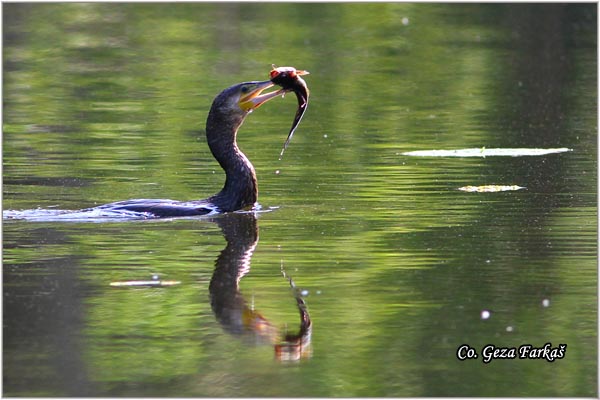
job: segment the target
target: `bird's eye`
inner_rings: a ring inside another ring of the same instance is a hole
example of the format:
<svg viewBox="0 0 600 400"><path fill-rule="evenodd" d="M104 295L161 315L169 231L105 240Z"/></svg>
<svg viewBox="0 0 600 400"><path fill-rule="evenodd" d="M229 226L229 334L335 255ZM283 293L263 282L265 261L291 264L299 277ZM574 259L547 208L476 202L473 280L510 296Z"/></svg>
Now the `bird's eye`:
<svg viewBox="0 0 600 400"><path fill-rule="evenodd" d="M241 92L243 93L247 93L249 90L250 89L246 86L244 86L241 88Z"/></svg>

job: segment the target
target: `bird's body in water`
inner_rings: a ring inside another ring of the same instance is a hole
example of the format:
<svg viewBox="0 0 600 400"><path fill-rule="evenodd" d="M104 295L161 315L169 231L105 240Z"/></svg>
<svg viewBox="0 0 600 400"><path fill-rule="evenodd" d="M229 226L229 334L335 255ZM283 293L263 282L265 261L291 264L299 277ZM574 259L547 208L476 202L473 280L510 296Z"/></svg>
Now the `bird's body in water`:
<svg viewBox="0 0 600 400"><path fill-rule="evenodd" d="M226 178L224 186L220 192L203 200L189 201L184 202L167 199L135 199L116 202L77 211L55 213L50 210L54 217L58 214L64 218L86 216L97 218L123 217L132 218L154 218L194 216L228 212L253 208L257 202L258 194L256 175L253 165L237 146L237 132L247 115L265 102L284 93L285 88L271 93L260 94L266 89L274 85L269 81L251 81L232 86L222 91L214 100L208 115L206 125L206 134L208 145L213 155L225 172ZM39 216L45 215L38 210ZM14 218L20 218L17 213Z"/></svg>

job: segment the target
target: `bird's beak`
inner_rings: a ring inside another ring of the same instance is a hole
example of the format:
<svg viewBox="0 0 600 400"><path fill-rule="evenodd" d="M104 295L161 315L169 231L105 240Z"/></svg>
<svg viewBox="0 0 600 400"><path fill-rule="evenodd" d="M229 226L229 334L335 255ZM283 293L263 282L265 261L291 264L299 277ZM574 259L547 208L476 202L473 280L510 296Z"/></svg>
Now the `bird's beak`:
<svg viewBox="0 0 600 400"><path fill-rule="evenodd" d="M275 85L270 81L262 81L254 83L255 87L249 92L240 97L239 104L240 108L245 111L250 111L255 109L267 101L280 95L285 91L281 90L264 94L261 94L263 91Z"/></svg>

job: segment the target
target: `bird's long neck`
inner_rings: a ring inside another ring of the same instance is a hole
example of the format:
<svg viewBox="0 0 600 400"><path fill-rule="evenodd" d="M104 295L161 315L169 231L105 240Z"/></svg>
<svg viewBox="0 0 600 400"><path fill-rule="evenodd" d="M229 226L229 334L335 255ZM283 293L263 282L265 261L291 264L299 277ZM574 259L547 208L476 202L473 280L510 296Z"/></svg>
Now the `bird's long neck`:
<svg viewBox="0 0 600 400"><path fill-rule="evenodd" d="M244 120L243 116L236 118L227 117L218 111L211 110L208 117L206 128L207 141L213 155L226 173L226 179L223 189L218 193L208 199L222 211L227 212L243 209L253 206L257 200L258 196L257 182L254 167L238 147L236 141L237 130Z"/></svg>

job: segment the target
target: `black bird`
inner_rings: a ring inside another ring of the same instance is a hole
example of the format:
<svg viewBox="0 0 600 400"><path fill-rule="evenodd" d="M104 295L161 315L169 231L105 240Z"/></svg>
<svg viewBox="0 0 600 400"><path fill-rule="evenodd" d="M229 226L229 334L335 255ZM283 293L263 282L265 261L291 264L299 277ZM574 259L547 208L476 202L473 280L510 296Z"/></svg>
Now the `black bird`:
<svg viewBox="0 0 600 400"><path fill-rule="evenodd" d="M207 142L212 154L226 173L225 185L220 192L204 200L182 202L168 199L138 199L115 202L84 210L83 212L96 211L104 215L116 213L123 216L151 218L193 216L228 212L252 208L256 203L258 196L257 182L254 167L238 147L236 141L237 131L248 114L267 101L287 91L283 89L268 93L261 93L274 85L271 81L252 81L234 85L222 91L214 100L207 118L206 129Z"/></svg>

